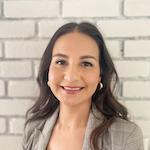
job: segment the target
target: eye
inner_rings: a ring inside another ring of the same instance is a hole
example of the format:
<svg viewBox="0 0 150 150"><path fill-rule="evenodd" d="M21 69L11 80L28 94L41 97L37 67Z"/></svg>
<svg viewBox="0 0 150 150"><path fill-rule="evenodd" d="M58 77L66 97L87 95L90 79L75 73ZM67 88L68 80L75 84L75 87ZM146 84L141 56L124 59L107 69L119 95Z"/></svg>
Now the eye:
<svg viewBox="0 0 150 150"><path fill-rule="evenodd" d="M89 62L85 61L86 62L82 62L82 66L87 67L93 67L93 64Z"/></svg>
<svg viewBox="0 0 150 150"><path fill-rule="evenodd" d="M64 60L56 60L56 62L55 63L59 65L65 65L66 63L66 61Z"/></svg>

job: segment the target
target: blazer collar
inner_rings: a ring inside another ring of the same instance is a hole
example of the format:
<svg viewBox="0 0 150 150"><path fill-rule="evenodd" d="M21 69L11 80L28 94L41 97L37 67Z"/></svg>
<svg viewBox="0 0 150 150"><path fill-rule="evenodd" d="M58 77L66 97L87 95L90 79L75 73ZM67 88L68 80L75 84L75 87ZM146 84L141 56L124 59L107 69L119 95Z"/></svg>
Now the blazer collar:
<svg viewBox="0 0 150 150"><path fill-rule="evenodd" d="M37 145L36 149L39 150L46 150L47 145L49 141L49 139L51 135L52 131L57 119L59 111L59 107L58 107L51 117L46 120L48 121L46 121L42 131L41 132L38 128L34 129L36 130L36 134L40 134L39 136L39 140L37 142L36 147ZM85 133L83 144L82 150L90 150L90 135L94 128L95 128L100 124L102 123L103 118L102 114L98 111L97 110L93 104L92 107L92 108L90 112Z"/></svg>
<svg viewBox="0 0 150 150"><path fill-rule="evenodd" d="M98 111L94 105L93 103L92 108L90 112L89 117L87 124L87 126L85 132L84 140L82 150L91 150L90 147L90 136L92 132L96 127L102 123L103 118L102 114Z"/></svg>
<svg viewBox="0 0 150 150"><path fill-rule="evenodd" d="M51 135L52 131L57 119L59 111L59 106L55 111L51 117L49 117L45 123L45 124L41 133L39 137L39 140L37 146L37 150L46 150L47 145L49 141L49 139Z"/></svg>

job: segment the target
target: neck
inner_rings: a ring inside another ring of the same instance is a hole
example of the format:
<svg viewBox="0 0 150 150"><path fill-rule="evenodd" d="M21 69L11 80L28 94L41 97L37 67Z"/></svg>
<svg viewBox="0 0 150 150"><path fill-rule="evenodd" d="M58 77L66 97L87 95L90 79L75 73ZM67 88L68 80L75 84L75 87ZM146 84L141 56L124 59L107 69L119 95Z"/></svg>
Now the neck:
<svg viewBox="0 0 150 150"><path fill-rule="evenodd" d="M82 104L75 106L70 106L63 104L60 103L60 110L58 118L57 124L60 129L66 129L70 130L74 129L72 130L79 128L84 128L86 127L89 115L91 106L91 103L88 102L87 104Z"/></svg>

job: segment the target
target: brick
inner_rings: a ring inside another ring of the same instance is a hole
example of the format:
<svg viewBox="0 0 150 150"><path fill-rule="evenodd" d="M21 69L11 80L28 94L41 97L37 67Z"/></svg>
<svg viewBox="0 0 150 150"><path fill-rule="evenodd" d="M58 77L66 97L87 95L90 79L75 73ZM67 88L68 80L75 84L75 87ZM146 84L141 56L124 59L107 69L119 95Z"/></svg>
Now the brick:
<svg viewBox="0 0 150 150"><path fill-rule="evenodd" d="M0 16L2 16L2 4L0 2Z"/></svg>
<svg viewBox="0 0 150 150"><path fill-rule="evenodd" d="M138 100L140 101L136 100L134 100L130 101L132 100L127 100L125 103L126 107L128 108L129 112L131 115L131 117L136 118L146 118L146 119L150 118L149 108L150 104L150 101L146 100Z"/></svg>
<svg viewBox="0 0 150 150"><path fill-rule="evenodd" d="M4 133L6 130L6 122L4 118L0 118L0 133Z"/></svg>
<svg viewBox="0 0 150 150"><path fill-rule="evenodd" d="M120 42L118 41L112 41L108 40L110 41L106 40L106 45L110 54L112 58L119 58L121 56L120 49L121 49L120 46Z"/></svg>
<svg viewBox="0 0 150 150"><path fill-rule="evenodd" d="M4 96L5 94L5 86L4 81L0 80L0 96Z"/></svg>
<svg viewBox="0 0 150 150"><path fill-rule="evenodd" d="M143 132L145 138L146 137L150 137L150 131L149 133L150 129L150 120L136 120L136 122L141 128Z"/></svg>
<svg viewBox="0 0 150 150"><path fill-rule="evenodd" d="M44 20L43 21L39 21L38 25L39 29L39 31L38 35L41 37L52 37L53 35L59 27L60 27L64 24L68 22L61 20L54 20L50 21Z"/></svg>
<svg viewBox="0 0 150 150"><path fill-rule="evenodd" d="M22 150L22 136L17 136L9 135L11 136L5 135L1 135L0 138L0 147L4 150L11 150L9 149L14 150Z"/></svg>
<svg viewBox="0 0 150 150"><path fill-rule="evenodd" d="M40 61L34 61L34 74L35 72L34 76L37 77L39 69Z"/></svg>
<svg viewBox="0 0 150 150"><path fill-rule="evenodd" d="M37 97L39 93L39 90L37 84L34 80L29 80L25 81L9 81L8 84L8 96L13 97Z"/></svg>
<svg viewBox="0 0 150 150"><path fill-rule="evenodd" d="M5 42L5 57L8 58L41 58L47 45L47 42L46 42L42 40L43 41L17 41L9 42Z"/></svg>
<svg viewBox="0 0 150 150"><path fill-rule="evenodd" d="M100 31L102 31L106 37L141 37L150 36L150 30L146 30L144 29L148 29L150 25L150 20L146 19L136 20L137 19L128 20L130 19L122 20L117 20L111 19L113 20L102 20L97 22L97 23L99 27Z"/></svg>
<svg viewBox="0 0 150 150"><path fill-rule="evenodd" d="M0 38L24 38L31 37L33 36L35 31L33 30L35 30L34 27L34 23L31 21L0 21Z"/></svg>
<svg viewBox="0 0 150 150"><path fill-rule="evenodd" d="M11 77L12 78L17 78L26 77L30 77L32 74L31 62L27 61L1 61L0 64L0 77L7 78Z"/></svg>
<svg viewBox="0 0 150 150"><path fill-rule="evenodd" d="M150 82L148 81L125 81L123 84L123 96L128 97L140 97L144 98L142 97L149 98L150 96L150 91L149 93L150 86Z"/></svg>
<svg viewBox="0 0 150 150"><path fill-rule="evenodd" d="M88 1L84 0L76 1L72 0L68 1L69 0L64 0L63 3L62 12L62 16L65 17L96 17L117 16L121 15L119 13L119 0L113 0L109 1L109 0L102 1L96 0ZM91 10L93 11L88 11Z"/></svg>
<svg viewBox="0 0 150 150"><path fill-rule="evenodd" d="M10 127L10 133L18 134L22 134L23 132L23 131L25 120L21 118L11 118L10 121L9 125Z"/></svg>
<svg viewBox="0 0 150 150"><path fill-rule="evenodd" d="M124 12L126 16L150 16L150 1L148 0L125 0L125 4L124 9L125 12Z"/></svg>
<svg viewBox="0 0 150 150"><path fill-rule="evenodd" d="M130 40L125 42L124 55L126 57L150 57L150 49L149 51L150 47L150 40Z"/></svg>
<svg viewBox="0 0 150 150"><path fill-rule="evenodd" d="M150 146L150 139L146 138L144 138L144 150L149 150Z"/></svg>
<svg viewBox="0 0 150 150"><path fill-rule="evenodd" d="M125 61L115 61L115 65L118 73L120 77L148 77L149 75L149 73L150 63L145 61L130 61L132 60L128 61L124 60Z"/></svg>
<svg viewBox="0 0 150 150"><path fill-rule="evenodd" d="M2 51L2 44L0 42L0 57L2 57L3 56Z"/></svg>
<svg viewBox="0 0 150 150"><path fill-rule="evenodd" d="M32 106L33 102L32 100L28 99L13 99L15 100L7 99L1 99L0 102L0 115L11 116L17 115L20 116L25 116L26 111Z"/></svg>
<svg viewBox="0 0 150 150"><path fill-rule="evenodd" d="M44 1L36 0L38 1L30 0L32 1L28 1L22 0L24 1L19 1L13 0L15 1L4 1L4 14L6 17L19 18L29 18L46 17L58 17L59 15L59 2L57 1L47 1L49 0ZM21 13L18 13L19 12Z"/></svg>

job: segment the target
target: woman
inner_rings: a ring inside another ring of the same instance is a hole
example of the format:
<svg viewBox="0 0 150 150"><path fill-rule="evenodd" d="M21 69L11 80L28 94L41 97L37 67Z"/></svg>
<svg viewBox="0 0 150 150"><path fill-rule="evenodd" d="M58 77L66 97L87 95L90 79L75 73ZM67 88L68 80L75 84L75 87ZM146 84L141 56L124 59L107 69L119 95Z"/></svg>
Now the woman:
<svg viewBox="0 0 150 150"><path fill-rule="evenodd" d="M89 23L84 22L79 24L75 23L69 23L64 25L56 31L45 51L42 58L37 80L40 88L40 94L38 99L32 108L28 111L23 140L23 149L26 150L143 150L143 140L140 128L135 124L127 120L127 109L118 102L114 95L116 84L118 81L118 76L113 63L107 49L103 38L101 34L95 26Z"/></svg>

